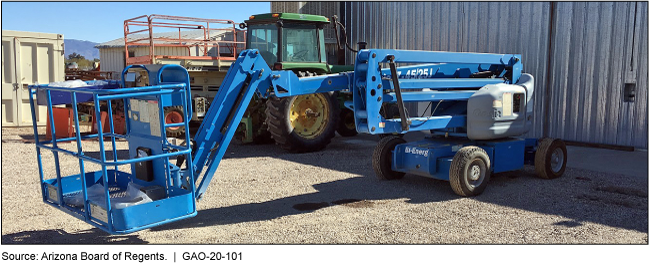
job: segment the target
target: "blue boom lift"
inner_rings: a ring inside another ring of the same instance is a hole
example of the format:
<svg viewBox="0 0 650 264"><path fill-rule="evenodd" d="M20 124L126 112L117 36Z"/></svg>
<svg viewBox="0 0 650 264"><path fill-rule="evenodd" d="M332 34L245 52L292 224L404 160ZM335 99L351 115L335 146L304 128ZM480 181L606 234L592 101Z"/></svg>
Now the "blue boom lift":
<svg viewBox="0 0 650 264"><path fill-rule="evenodd" d="M48 109L52 108L52 98L69 95L74 109L75 137L40 141L34 125L43 201L111 234L129 233L197 215L196 202L204 194L253 95L283 97L341 91L353 92L353 100L344 104L354 112L357 132L383 135L372 155L373 166L378 179L389 180L401 178L407 173L449 181L454 192L463 196L479 195L485 189L491 174L521 169L526 164L534 164L537 174L543 178L557 178L565 171L567 153L564 143L558 139L526 139L517 137L528 132L532 120L534 81L531 75L522 73L521 55L368 49L358 51L353 72L299 78L293 71L272 71L257 49L242 51L227 74L196 135L192 139L187 132L184 145L175 145L164 135L165 127L183 126L188 130L188 123L165 124L163 117L164 107L181 106L189 121L192 114L188 72L179 65L130 65L122 73L122 87L127 87L129 68L145 69L148 74L151 86L115 89L63 88L44 85L30 87L30 102L34 113L34 95L43 93ZM102 127L100 116L100 102L105 102L111 110L111 100L123 100L126 114L126 135L115 134L110 110L108 120L109 131L86 136L80 134L76 107L77 97L91 94L96 108L98 126ZM124 194L133 182L153 201L129 206L115 206L117 197ZM75 156L79 161L80 173L66 176L60 174L59 153ZM48 179L43 175L41 149L52 150L57 175ZM100 158L84 154L81 139L92 138L99 140ZM408 102L423 102L429 104L423 116L412 116L403 105ZM129 159L118 159L115 146L116 137L127 139L129 147ZM400 135L414 131L429 131L431 136L417 142L406 142ZM60 148L58 144L65 141L77 141L77 151ZM101 170L89 172L84 169L87 162L101 165ZM74 195L82 201L77 206L68 202ZM100 195L90 189L100 185ZM51 125L51 134L55 135L55 127ZM169 162L175 156L176 163Z"/></svg>

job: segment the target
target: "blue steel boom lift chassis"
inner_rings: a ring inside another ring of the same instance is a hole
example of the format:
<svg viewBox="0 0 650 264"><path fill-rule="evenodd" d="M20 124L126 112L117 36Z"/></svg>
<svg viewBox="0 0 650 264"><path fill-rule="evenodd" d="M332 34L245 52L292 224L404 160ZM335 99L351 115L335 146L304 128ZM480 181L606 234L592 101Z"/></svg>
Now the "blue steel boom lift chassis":
<svg viewBox="0 0 650 264"><path fill-rule="evenodd" d="M181 106L189 121L192 114L188 71L177 65L131 65L122 72L122 87L126 87L125 76L130 68L143 68L148 72L151 86L134 88L111 89L63 88L44 85L30 87L30 103L34 119L34 95L45 92L47 106L51 113L53 93L65 93L71 95L76 129L76 137L40 141L34 127L43 201L111 234L129 233L194 216L197 212L195 203L205 192L253 95L281 97L338 91L351 91L354 99L345 105L354 111L357 132L383 135L372 155L373 166L378 178L386 180L399 179L406 173L450 181L453 191L462 196L478 195L484 190L491 174L520 169L525 164L534 164L538 175L544 178L556 178L563 174L566 163L566 149L562 140L518 138L529 130L532 117L533 76L523 73L520 55L367 49L358 51L354 72L300 78L290 71L272 71L257 50L246 50L241 53L228 72L196 135L191 140L186 133L185 145L173 145L162 131L171 126L183 126L188 130L188 123L165 124L162 114L165 106ZM126 135L115 134L110 110L108 121L110 132L81 136L76 105L79 94L91 94L95 104L98 126L102 128L99 104L104 100L111 110L111 100L124 100L126 115ZM111 198L119 195L131 181L148 190L162 190L162 194L151 202L120 208L111 207ZM79 174L62 176L59 163L59 153L75 156L79 161ZM56 176L46 179L42 170L41 148L53 151ZM420 117L411 117L404 106L405 102L426 102L431 110ZM93 138L99 141L100 159L84 155L81 139ZM115 145L116 138L127 139L129 147L129 159L118 160ZM399 135L414 131L429 131L431 136L417 142L406 142ZM95 184L103 186L103 199L89 200L87 188ZM81 193L84 206L74 206L66 203L66 197ZM77 152L60 148L57 143L76 140ZM84 168L86 162L100 164L101 170L87 173ZM386 114L385 107L396 104L400 116ZM130 174L119 166L130 166ZM113 147L108 152L105 148L106 143ZM411 65L397 67L398 62ZM172 157L177 157L176 163L169 162ZM51 133L55 136L55 128L52 124Z"/></svg>

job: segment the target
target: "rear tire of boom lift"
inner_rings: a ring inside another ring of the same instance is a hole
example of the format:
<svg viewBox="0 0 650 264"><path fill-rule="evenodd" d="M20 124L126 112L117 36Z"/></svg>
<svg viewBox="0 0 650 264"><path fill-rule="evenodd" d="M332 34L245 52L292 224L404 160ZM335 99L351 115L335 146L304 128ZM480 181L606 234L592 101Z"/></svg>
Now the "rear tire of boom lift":
<svg viewBox="0 0 650 264"><path fill-rule="evenodd" d="M293 152L309 152L322 150L329 144L334 136L339 117L339 107L334 103L338 101L329 93L322 93L279 98L274 96L270 96L266 103L266 121L268 129L276 143L286 150Z"/></svg>
<svg viewBox="0 0 650 264"><path fill-rule="evenodd" d="M463 196L475 196L481 194L485 189L490 178L490 162L489 157L486 152L482 148L475 146L468 146L460 149L454 156L450 165L449 178L451 187L456 194Z"/></svg>
<svg viewBox="0 0 650 264"><path fill-rule="evenodd" d="M403 138L395 136L382 138L379 142L373 153L372 160L373 168L378 179L383 180L393 180L400 179L404 177L405 173L393 171L391 167L393 158L393 152L397 144L401 144L406 142Z"/></svg>
<svg viewBox="0 0 650 264"><path fill-rule="evenodd" d="M549 179L554 179L562 176L566 168L567 156L567 151L565 143L560 139L544 138L539 140L534 163L536 173L540 178Z"/></svg>

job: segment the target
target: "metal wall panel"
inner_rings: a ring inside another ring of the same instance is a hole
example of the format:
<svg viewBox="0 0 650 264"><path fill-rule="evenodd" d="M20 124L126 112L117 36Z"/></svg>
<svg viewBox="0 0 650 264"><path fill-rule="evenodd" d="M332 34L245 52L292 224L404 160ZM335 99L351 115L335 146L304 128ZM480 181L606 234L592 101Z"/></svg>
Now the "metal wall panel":
<svg viewBox="0 0 650 264"><path fill-rule="evenodd" d="M332 1L333 2L271 2L271 13L288 13L311 14L320 15L325 17L330 18L335 15L341 17L339 13L340 7L340 3ZM326 27L324 31L326 43L334 43L335 39L335 35L334 31L332 27Z"/></svg>
<svg viewBox="0 0 650 264"><path fill-rule="evenodd" d="M575 141L647 148L647 139L648 135L647 98L648 29L647 2L561 2L557 4L552 49L550 82L551 86L549 114L549 136ZM636 102L623 102L623 88L625 83L634 83L636 87Z"/></svg>
<svg viewBox="0 0 650 264"><path fill-rule="evenodd" d="M298 13L301 5L301 2L271 2L271 12L274 13Z"/></svg>
<svg viewBox="0 0 650 264"><path fill-rule="evenodd" d="M100 55L101 67L101 71L114 71L114 77L119 78L119 73L121 73L125 66L125 61L124 47L117 47L113 48L99 48ZM180 47L155 47L155 54L161 55L180 56L188 56L188 49ZM149 54L149 47L130 47L128 51L133 52L135 56L143 56ZM195 49L190 49L191 53L191 56L195 56Z"/></svg>
<svg viewBox="0 0 650 264"><path fill-rule="evenodd" d="M119 48L99 48L100 55L101 69L103 71L110 71L114 72L113 77L119 76L120 75L115 73L120 73L124 68L125 63L124 62L124 47Z"/></svg>

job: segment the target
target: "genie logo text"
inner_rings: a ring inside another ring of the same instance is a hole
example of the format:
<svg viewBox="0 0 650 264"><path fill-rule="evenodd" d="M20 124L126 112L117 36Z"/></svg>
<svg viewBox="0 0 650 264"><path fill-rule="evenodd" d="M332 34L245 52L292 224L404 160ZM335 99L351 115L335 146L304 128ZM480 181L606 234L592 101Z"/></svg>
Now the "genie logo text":
<svg viewBox="0 0 650 264"><path fill-rule="evenodd" d="M421 149L414 147L405 147L405 148L404 152L407 154L422 155L420 156L428 157L429 155L429 150L427 149Z"/></svg>

